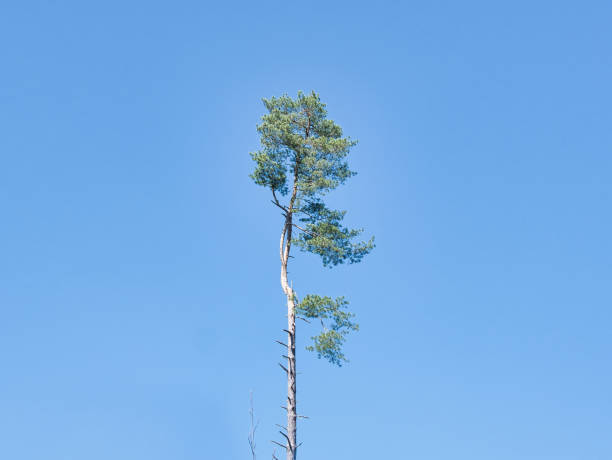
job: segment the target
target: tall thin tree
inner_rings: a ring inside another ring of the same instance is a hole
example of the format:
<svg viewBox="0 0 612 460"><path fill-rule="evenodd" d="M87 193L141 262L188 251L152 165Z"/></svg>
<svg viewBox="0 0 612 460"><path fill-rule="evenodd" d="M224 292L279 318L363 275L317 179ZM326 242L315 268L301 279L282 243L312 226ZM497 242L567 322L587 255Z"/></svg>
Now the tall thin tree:
<svg viewBox="0 0 612 460"><path fill-rule="evenodd" d="M263 100L267 111L257 128L260 135L261 150L250 154L257 165L251 176L255 183L271 190L272 203L281 210L283 221L280 239L281 285L287 300L287 344L280 342L286 349L287 366L280 364L287 375L287 425L281 433L287 442L281 445L287 450L287 460L296 460L298 446L297 442L296 363L296 317L320 319L322 330L307 348L336 365L341 365L346 359L342 351L342 345L348 332L359 328L352 320L354 315L346 309L348 303L343 297L333 298L311 294L304 296L300 301L288 278L288 264L293 243L302 250L320 255L324 266L332 267L338 264L358 262L374 248L374 240L355 241L363 230L346 228L341 224L346 212L329 209L323 200L327 193L342 184L355 173L349 169L346 157L356 142L343 136L341 128L327 117L326 107L315 92L306 95L300 91L295 99L286 95Z"/></svg>

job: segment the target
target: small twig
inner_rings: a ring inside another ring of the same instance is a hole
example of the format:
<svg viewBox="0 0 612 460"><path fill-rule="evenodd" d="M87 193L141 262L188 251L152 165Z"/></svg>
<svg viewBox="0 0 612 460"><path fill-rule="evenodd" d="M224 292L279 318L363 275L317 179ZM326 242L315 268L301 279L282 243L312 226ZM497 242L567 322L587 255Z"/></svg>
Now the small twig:
<svg viewBox="0 0 612 460"><path fill-rule="evenodd" d="M278 363L281 368L288 374L289 374L289 371L280 363Z"/></svg>
<svg viewBox="0 0 612 460"><path fill-rule="evenodd" d="M308 234L313 237L321 237L320 235L319 235L308 230L302 228L296 224L293 224L293 226L294 226L300 230ZM326 238L324 237L322 237L322 238Z"/></svg>
<svg viewBox="0 0 612 460"><path fill-rule="evenodd" d="M271 442L278 445L279 446L285 449L286 449L288 448L284 445L277 442L273 440Z"/></svg>
<svg viewBox="0 0 612 460"><path fill-rule="evenodd" d="M287 210L282 206L272 200L270 200L271 202L272 203L277 206L283 210L283 215L286 216L287 214Z"/></svg>
<svg viewBox="0 0 612 460"><path fill-rule="evenodd" d="M275 191L272 187L272 192L274 200L271 202L280 208L284 211L285 211L285 214L288 213L288 209L284 206L281 205L275 193Z"/></svg>
<svg viewBox="0 0 612 460"><path fill-rule="evenodd" d="M250 429L248 437L248 440L253 460L256 460L256 445L255 438L256 430L259 424L259 419L255 424L254 417L253 392L251 390L250 395L250 412L249 410L250 418Z"/></svg>
<svg viewBox="0 0 612 460"><path fill-rule="evenodd" d="M278 432L287 440L288 445L291 445L291 443L287 435L281 431Z"/></svg>

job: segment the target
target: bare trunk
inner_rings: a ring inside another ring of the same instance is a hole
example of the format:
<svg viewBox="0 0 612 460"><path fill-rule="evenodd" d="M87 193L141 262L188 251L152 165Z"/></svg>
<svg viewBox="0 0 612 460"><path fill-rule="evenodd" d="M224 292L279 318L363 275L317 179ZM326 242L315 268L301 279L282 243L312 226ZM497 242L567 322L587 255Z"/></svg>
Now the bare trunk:
<svg viewBox="0 0 612 460"><path fill-rule="evenodd" d="M288 326L286 331L288 336L287 341L287 384L288 389L286 410L287 416L286 434L281 432L287 440L286 448L287 460L297 460L297 412L296 389L296 330L295 293L289 284L287 267L291 249L294 205L297 197L298 185L298 169L299 159L295 159L294 176L291 198L285 214L285 221L280 241L281 277L281 285L287 298L287 310ZM305 136L308 137L308 131Z"/></svg>
<svg viewBox="0 0 612 460"><path fill-rule="evenodd" d="M295 306L293 296L293 292L288 298L287 304L288 310L288 336L287 340L288 350L287 358L288 380L287 413L287 433L288 437L287 460L295 460L297 456L297 445L296 441L297 429L296 385L296 370L295 347Z"/></svg>
<svg viewBox="0 0 612 460"><path fill-rule="evenodd" d="M297 415L296 392L296 353L295 343L296 339L295 304L295 296L292 288L289 284L287 274L287 265L290 253L292 229L292 216L289 212L286 217L285 225L281 237L280 251L281 261L281 285L287 297L287 316L288 320L287 333L287 376L287 388L288 388L286 409L287 413L286 437L287 443L286 448L287 460L296 460L297 456Z"/></svg>

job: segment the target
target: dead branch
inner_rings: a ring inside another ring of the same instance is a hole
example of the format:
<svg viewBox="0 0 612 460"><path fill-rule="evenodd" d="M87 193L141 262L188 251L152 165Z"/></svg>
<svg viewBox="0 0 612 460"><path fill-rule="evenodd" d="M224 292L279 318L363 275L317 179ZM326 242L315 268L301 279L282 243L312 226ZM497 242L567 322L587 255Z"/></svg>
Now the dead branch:
<svg viewBox="0 0 612 460"><path fill-rule="evenodd" d="M291 444L289 439L287 435L281 431L278 432L286 439L289 446L291 446Z"/></svg>
<svg viewBox="0 0 612 460"><path fill-rule="evenodd" d="M286 449L288 448L284 445L277 442L273 440L271 442L285 449Z"/></svg>
<svg viewBox="0 0 612 460"><path fill-rule="evenodd" d="M249 445L252 455L252 459L256 460L256 445L255 438L256 430L259 424L259 420L255 423L254 414L253 393L251 390L250 395L250 408L249 412L250 416L250 428L248 437L248 441Z"/></svg>
<svg viewBox="0 0 612 460"><path fill-rule="evenodd" d="M281 205L275 193L275 190L271 188L274 200L271 202L280 208L287 213L288 211L288 210L285 206Z"/></svg>

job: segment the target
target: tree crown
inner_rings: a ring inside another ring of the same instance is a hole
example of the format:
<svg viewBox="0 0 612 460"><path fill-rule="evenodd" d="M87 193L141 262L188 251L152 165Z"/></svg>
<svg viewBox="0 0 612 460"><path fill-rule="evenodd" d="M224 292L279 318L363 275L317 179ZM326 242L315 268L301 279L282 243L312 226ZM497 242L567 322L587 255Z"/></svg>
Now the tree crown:
<svg viewBox="0 0 612 460"><path fill-rule="evenodd" d="M282 209L285 219L281 242L281 256L286 280L286 267L292 240L302 250L321 256L324 266L332 267L345 262L357 263L374 248L374 237L367 241L360 241L356 238L362 233L362 229L349 229L342 224L346 211L329 209L323 201L324 196L355 174L349 167L346 158L350 150L357 143L348 137L343 137L342 128L327 117L326 107L315 92L308 95L299 92L296 99L285 95L263 100L267 111L257 128L260 135L261 149L250 154L256 165L251 177L257 184L271 189L274 204ZM352 322L353 314L344 310L348 303L342 296L336 299L309 294L300 302L296 302L295 311L307 318L318 318L324 330L318 336L312 337L314 345L306 348L338 365L347 360L341 348L349 331L358 329L358 325ZM294 290L288 289L287 293L297 301ZM292 236L293 226L301 232L296 236ZM281 203L279 197L288 197L288 202ZM300 225L293 221L295 215Z"/></svg>
<svg viewBox="0 0 612 460"><path fill-rule="evenodd" d="M286 95L263 100L268 113L264 115L257 128L261 139L261 150L250 154L257 165L251 176L257 184L271 189L276 203L288 213L298 215L303 227L296 226L303 232L294 241L301 249L319 255L325 267L347 262L352 263L359 262L374 246L373 238L364 242L354 242L355 238L362 233L362 229L348 229L341 224L346 212L329 209L322 200L323 196L343 183L356 173L350 170L346 158L350 150L357 142L343 136L342 129L333 121L327 118L326 106L315 91L308 95L299 92L295 100ZM277 193L283 196L290 195L290 203L283 205L277 200ZM289 185L288 178L293 179Z"/></svg>

